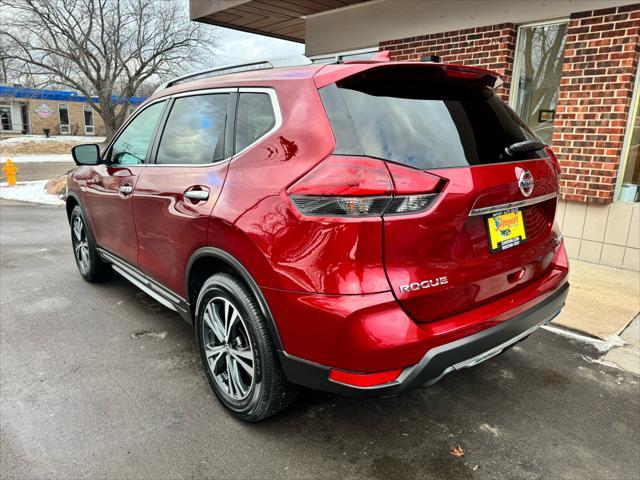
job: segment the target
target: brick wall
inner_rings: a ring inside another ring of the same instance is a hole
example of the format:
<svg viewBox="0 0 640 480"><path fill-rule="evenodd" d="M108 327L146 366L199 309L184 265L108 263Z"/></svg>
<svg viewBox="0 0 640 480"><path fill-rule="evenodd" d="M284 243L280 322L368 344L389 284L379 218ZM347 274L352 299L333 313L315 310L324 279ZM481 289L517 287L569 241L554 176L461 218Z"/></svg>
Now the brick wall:
<svg viewBox="0 0 640 480"><path fill-rule="evenodd" d="M31 128L31 133L38 135L43 133L43 128L49 128L52 136L60 134L59 104L67 104L69 115L70 134L75 135L85 135L84 111L83 108L86 103L78 102L65 102L49 100L33 99L27 99L28 104ZM100 136L105 135L104 125L100 116L94 110L93 117L95 135ZM53 111L50 117L46 118L41 118L34 110L41 105L48 105Z"/></svg>
<svg viewBox="0 0 640 480"><path fill-rule="evenodd" d="M613 198L638 62L640 14L640 3L629 6L576 13L571 15L568 27L564 64L554 127L553 146L563 168L561 191L564 199L585 202L610 203Z"/></svg>
<svg viewBox="0 0 640 480"><path fill-rule="evenodd" d="M640 52L640 4L593 11L578 12L571 15L567 31L567 41L552 144L562 166L561 190L563 199L585 202L610 203L613 198ZM392 61L416 60L426 55L438 55L446 62L484 67L495 71L503 77L504 84L498 91L503 100L508 101L515 52L516 26L509 23L380 42L379 50L390 50Z"/></svg>
<svg viewBox="0 0 640 480"><path fill-rule="evenodd" d="M391 50L391 59L396 61L417 60L426 55L437 55L441 57L443 62L455 63L486 68L495 71L501 75L504 83L497 92L507 102L510 87L515 50L516 28L512 23L503 24L466 29L394 40L384 41L379 44L379 50Z"/></svg>

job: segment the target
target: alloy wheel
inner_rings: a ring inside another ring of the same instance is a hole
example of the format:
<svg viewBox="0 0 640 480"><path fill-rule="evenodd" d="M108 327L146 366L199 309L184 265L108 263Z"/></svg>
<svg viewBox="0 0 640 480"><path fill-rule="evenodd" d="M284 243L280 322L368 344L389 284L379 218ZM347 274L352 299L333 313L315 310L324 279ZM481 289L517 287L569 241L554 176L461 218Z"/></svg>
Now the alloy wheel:
<svg viewBox="0 0 640 480"><path fill-rule="evenodd" d="M207 366L220 391L233 401L240 401L245 399L249 396L255 381L255 359L253 350L245 321L236 307L232 302L222 297L214 297L206 304L203 315L202 330L202 335Z"/></svg>
<svg viewBox="0 0 640 480"><path fill-rule="evenodd" d="M89 271L90 265L90 261L88 240L85 228L84 227L82 219L78 216L76 216L73 222L74 246L74 251L81 273L85 274Z"/></svg>

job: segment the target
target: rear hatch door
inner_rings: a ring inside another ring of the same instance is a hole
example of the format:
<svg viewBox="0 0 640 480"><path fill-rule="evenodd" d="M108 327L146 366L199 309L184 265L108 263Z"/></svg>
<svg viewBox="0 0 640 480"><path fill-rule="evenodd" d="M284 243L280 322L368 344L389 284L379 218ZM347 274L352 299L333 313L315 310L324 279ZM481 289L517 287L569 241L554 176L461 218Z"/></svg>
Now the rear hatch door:
<svg viewBox="0 0 640 480"><path fill-rule="evenodd" d="M384 216L384 263L389 282L398 300L415 321L428 322L454 314L502 297L543 275L550 265L558 239L553 229L558 189L558 167L553 155L517 116L493 91L487 76L450 66L441 70L408 65L392 65L368 70L342 79L321 89L321 95L336 137L336 153L361 155L378 158L442 178L437 199L428 210L419 213Z"/></svg>

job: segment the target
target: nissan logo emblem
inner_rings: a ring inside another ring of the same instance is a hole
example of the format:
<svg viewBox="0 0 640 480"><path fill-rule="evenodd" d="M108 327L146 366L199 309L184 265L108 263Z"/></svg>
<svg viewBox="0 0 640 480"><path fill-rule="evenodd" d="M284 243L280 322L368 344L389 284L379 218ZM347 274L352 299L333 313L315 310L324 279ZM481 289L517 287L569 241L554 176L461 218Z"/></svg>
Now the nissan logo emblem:
<svg viewBox="0 0 640 480"><path fill-rule="evenodd" d="M532 194L534 186L534 180L533 176L530 171L524 170L520 173L518 181L518 185L522 194L526 197L528 197Z"/></svg>

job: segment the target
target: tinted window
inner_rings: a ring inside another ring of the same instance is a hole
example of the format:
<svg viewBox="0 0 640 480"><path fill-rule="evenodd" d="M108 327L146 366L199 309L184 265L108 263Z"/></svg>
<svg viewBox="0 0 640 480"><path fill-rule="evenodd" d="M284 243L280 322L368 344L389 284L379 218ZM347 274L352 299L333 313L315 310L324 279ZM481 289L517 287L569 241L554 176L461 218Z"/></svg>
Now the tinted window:
<svg viewBox="0 0 640 480"><path fill-rule="evenodd" d="M162 113L165 103L166 102L162 101L149 106L133 119L113 144L110 155L110 159L111 163L126 165L143 163L145 159L147 151L151 142L153 133Z"/></svg>
<svg viewBox="0 0 640 480"><path fill-rule="evenodd" d="M461 80L425 72L425 69L387 68L367 72L321 89L321 96L336 138L336 153L348 155L365 155L384 159L422 169L475 165L512 160L504 155L504 149L514 143L537 138L510 109L496 96L492 89L477 81ZM518 158L533 158L541 153L529 152L521 154Z"/></svg>
<svg viewBox="0 0 640 480"><path fill-rule="evenodd" d="M157 154L156 163L167 164L206 164L224 159L224 147L225 125L229 98L229 94L211 94L177 98L172 107L162 135Z"/></svg>
<svg viewBox="0 0 640 480"><path fill-rule="evenodd" d="M238 152L249 146L275 126L275 116L271 100L269 95L264 93L240 93L238 102L235 137L235 151Z"/></svg>

